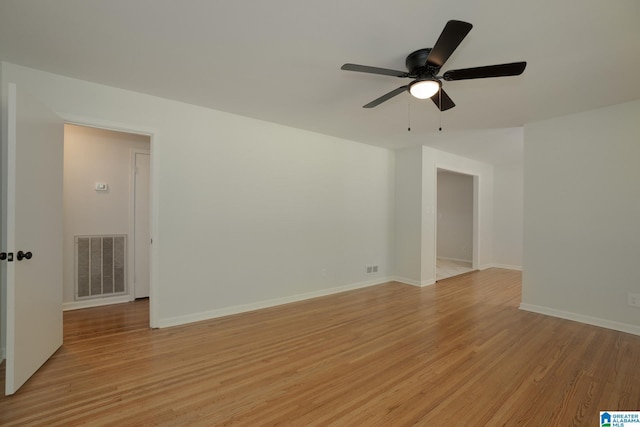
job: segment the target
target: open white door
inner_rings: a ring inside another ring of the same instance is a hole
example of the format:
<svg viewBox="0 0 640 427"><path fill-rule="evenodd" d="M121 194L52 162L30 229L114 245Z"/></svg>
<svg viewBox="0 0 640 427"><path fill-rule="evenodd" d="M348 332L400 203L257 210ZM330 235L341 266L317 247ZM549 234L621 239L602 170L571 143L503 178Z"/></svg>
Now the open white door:
<svg viewBox="0 0 640 427"><path fill-rule="evenodd" d="M62 171L64 126L62 119L14 84L8 84L8 138L3 138L7 143L7 157L2 178L6 183L6 199L2 202L3 251L7 257L2 262L2 281L7 291L6 311L7 315L6 364L6 394L14 394L62 344L62 269L63 207L62 203L63 179Z"/></svg>

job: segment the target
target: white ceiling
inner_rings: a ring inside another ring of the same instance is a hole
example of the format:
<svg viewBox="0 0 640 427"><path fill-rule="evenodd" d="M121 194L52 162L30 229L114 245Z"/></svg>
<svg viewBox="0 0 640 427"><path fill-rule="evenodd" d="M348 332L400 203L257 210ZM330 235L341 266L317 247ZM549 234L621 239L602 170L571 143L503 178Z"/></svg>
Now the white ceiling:
<svg viewBox="0 0 640 427"><path fill-rule="evenodd" d="M25 66L198 105L379 146L393 148L423 144L492 163L514 160L522 154L522 124L640 98L640 2L636 0L481 0L339 0L179 0L0 0L0 59ZM339 70L347 62L403 70L405 56L416 49L431 47L450 18L472 22L474 28L441 70L445 70L526 60L529 65L522 76L443 83L457 106L441 115L430 100L418 101L404 93L371 110L360 106L409 81L405 79Z"/></svg>

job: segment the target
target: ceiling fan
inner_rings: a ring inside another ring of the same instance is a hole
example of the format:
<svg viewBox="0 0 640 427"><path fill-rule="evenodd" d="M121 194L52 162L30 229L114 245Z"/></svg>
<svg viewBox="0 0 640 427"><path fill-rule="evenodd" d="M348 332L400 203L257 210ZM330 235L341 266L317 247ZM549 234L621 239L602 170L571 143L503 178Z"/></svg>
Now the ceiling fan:
<svg viewBox="0 0 640 427"><path fill-rule="evenodd" d="M405 64L408 72L348 63L343 65L340 69L345 70L415 79L408 84L395 89L363 106L363 108L372 108L394 97L407 90L415 97L421 99L431 98L437 107L442 111L452 108L456 105L442 88L442 80L449 81L496 77L513 76L522 74L526 67L526 61L446 71L442 76L437 75L441 68L472 28L472 24L463 21L451 20L448 21L433 48L420 49L408 55Z"/></svg>

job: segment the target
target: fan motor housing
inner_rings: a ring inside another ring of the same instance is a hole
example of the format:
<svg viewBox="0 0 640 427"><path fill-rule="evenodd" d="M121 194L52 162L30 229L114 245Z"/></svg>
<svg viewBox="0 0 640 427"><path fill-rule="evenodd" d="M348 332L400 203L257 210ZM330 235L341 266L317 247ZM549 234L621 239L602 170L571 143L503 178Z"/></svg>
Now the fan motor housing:
<svg viewBox="0 0 640 427"><path fill-rule="evenodd" d="M406 67L412 77L420 77L427 74L428 68L426 64L427 59L432 49L430 48L423 48L415 51L408 55L405 62Z"/></svg>

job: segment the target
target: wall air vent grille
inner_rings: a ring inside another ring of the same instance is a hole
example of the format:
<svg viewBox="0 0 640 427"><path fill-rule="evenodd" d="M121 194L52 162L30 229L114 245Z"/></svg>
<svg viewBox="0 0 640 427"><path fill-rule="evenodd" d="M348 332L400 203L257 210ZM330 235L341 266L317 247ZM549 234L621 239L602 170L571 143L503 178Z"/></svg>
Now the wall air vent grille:
<svg viewBox="0 0 640 427"><path fill-rule="evenodd" d="M104 235L100 236L75 236L75 299L80 300L125 294L127 290L126 281L126 235Z"/></svg>

